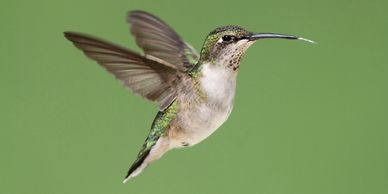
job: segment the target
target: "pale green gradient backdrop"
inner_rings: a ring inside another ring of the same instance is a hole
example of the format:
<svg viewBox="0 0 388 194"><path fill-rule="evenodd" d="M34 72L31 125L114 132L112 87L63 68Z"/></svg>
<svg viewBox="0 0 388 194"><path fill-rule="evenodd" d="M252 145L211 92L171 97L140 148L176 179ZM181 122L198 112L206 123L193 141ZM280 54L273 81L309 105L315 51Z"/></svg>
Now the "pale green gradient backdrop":
<svg viewBox="0 0 388 194"><path fill-rule="evenodd" d="M346 1L330 0L312 1L304 0L282 1L162 1L154 2L122 0L102 1L5 1L0 2L1 41L0 46L0 194L100 194L149 193L222 194L249 193L280 194L388 194L388 54L388 26L387 1ZM318 46L298 41L264 40L251 47L242 62L234 111L228 121L213 135L201 144L188 149L171 151L142 174L124 185L122 179L144 140L157 110L156 106L130 93L110 75L76 49L63 37L62 32L68 30L90 33L138 50L125 22L126 11L134 9L142 9L156 14L172 25L183 38L199 49L206 35L218 25L238 24L253 31L288 33L302 36L318 41Z"/></svg>

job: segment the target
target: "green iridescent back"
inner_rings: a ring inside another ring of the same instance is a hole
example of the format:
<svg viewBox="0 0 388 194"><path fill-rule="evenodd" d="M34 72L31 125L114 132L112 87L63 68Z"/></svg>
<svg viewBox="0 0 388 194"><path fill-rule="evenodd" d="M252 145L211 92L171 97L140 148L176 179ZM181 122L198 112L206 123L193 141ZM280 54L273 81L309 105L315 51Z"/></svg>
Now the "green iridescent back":
<svg viewBox="0 0 388 194"><path fill-rule="evenodd" d="M175 100L170 106L163 111L159 111L156 116L151 127L150 133L149 134L140 152L139 151L139 155L141 155L150 150L156 143L160 137L165 136L168 128L172 121L176 116L178 110L177 101Z"/></svg>

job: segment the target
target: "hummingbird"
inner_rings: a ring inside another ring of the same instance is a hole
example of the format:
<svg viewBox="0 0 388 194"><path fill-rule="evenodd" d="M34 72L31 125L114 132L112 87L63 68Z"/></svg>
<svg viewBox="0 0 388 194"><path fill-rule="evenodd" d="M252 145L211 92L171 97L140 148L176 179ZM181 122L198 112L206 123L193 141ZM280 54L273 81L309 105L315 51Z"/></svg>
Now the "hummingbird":
<svg viewBox="0 0 388 194"><path fill-rule="evenodd" d="M149 133L136 158L125 176L124 183L131 178L140 174L148 165L157 160L171 149L190 147L204 140L223 124L228 118L233 108L236 85L236 80L242 56L251 45L263 39L278 38L282 39L312 41L298 36L273 33L254 33L236 25L229 25L216 28L208 34L199 53L188 43L183 40L169 25L157 17L144 11L137 10L128 12L127 19L132 34L135 38L137 44L145 53L140 54L118 45L90 35L76 32L64 32L64 36L70 41L88 57L95 61L112 74L134 93L156 103L159 109L153 122Z"/></svg>

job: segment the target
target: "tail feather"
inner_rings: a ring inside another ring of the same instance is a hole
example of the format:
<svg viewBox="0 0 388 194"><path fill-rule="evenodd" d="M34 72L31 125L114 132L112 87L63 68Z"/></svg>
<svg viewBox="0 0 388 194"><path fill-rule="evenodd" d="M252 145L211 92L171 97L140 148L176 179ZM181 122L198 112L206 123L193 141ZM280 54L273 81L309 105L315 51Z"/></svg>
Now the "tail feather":
<svg viewBox="0 0 388 194"><path fill-rule="evenodd" d="M129 179L138 175L146 166L146 164L144 162L148 155L149 155L150 151L151 150L148 150L140 154L136 160L131 166L127 173L123 182L124 183L126 183Z"/></svg>
<svg viewBox="0 0 388 194"><path fill-rule="evenodd" d="M139 153L138 157L132 165L128 171L128 172L123 182L125 183L131 178L136 176L142 172L142 170L154 161L157 160L165 153L170 149L170 145L168 140L162 137L162 138L157 137L154 143L150 144L146 142L143 146L143 148Z"/></svg>

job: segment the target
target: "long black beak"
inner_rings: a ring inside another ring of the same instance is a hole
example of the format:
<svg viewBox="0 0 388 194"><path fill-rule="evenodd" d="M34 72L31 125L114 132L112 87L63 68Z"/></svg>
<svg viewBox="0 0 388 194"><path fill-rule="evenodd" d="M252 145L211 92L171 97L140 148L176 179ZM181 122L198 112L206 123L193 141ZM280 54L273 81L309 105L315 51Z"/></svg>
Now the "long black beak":
<svg viewBox="0 0 388 194"><path fill-rule="evenodd" d="M250 40L248 41L254 41L259 39L272 38L290 39L291 40L302 40L311 43L315 43L314 41L300 37L292 35L281 34L273 33L253 33L250 35L243 38Z"/></svg>

